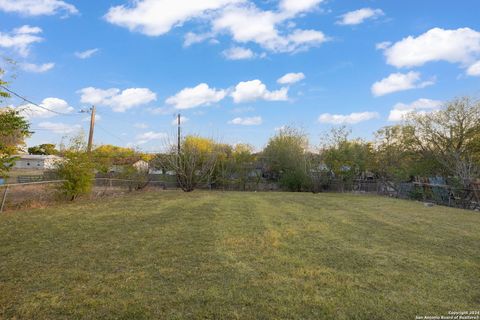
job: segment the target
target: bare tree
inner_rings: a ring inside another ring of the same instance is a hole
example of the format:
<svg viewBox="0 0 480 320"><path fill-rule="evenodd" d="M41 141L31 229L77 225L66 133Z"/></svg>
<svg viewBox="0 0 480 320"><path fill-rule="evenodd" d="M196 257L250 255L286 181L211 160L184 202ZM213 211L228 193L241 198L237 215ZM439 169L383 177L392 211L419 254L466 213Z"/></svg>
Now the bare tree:
<svg viewBox="0 0 480 320"><path fill-rule="evenodd" d="M218 157L218 153L215 147L213 140L203 138L196 136L186 136L181 142L179 150L173 139L167 142L167 154L161 157L158 157L158 161L161 162L161 166L169 169L175 172L178 184L183 191L190 192L202 184L208 184L212 182L212 178L215 170Z"/></svg>

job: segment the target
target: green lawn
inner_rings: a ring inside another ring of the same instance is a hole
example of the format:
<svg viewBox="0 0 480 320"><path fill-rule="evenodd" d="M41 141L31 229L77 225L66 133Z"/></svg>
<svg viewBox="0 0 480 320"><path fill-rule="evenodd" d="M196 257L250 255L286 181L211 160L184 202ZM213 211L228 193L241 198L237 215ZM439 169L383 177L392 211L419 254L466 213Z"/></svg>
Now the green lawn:
<svg viewBox="0 0 480 320"><path fill-rule="evenodd" d="M440 315L452 310L480 310L480 213L440 207L426 208L421 203L378 197L341 194L203 192L185 193L169 191L141 194L87 203L76 203L49 209L13 212L0 215L0 319L81 319L181 319L185 318L242 319L415 319L415 315Z"/></svg>

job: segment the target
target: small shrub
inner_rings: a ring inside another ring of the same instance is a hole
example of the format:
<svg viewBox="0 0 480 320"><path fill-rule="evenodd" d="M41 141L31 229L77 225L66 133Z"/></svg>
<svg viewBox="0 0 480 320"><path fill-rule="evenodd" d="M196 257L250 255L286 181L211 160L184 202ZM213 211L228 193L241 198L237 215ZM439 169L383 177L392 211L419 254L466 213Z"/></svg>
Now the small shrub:
<svg viewBox="0 0 480 320"><path fill-rule="evenodd" d="M310 177L302 170L294 169L295 170L288 171L282 174L280 181L281 186L285 188L289 191L297 192L309 190L311 189L312 185Z"/></svg>
<svg viewBox="0 0 480 320"><path fill-rule="evenodd" d="M92 188L94 176L94 166L88 153L80 151L69 151L64 154L64 160L57 163L57 173L60 179L65 180L59 187L59 192L64 196L71 201L73 201L79 196L83 194L88 194Z"/></svg>

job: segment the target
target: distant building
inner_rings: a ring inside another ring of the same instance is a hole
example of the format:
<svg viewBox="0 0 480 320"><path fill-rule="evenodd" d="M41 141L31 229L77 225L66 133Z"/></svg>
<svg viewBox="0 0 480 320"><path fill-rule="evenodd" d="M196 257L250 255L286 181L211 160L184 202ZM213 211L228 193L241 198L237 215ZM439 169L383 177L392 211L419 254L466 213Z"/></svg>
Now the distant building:
<svg viewBox="0 0 480 320"><path fill-rule="evenodd" d="M142 172L148 172L149 170L149 163L143 160L139 160L132 164L132 165L137 171Z"/></svg>
<svg viewBox="0 0 480 320"><path fill-rule="evenodd" d="M149 163L143 160L139 159L114 159L113 164L109 169L110 174L111 173L120 173L124 172L125 168L129 166L131 166L135 168L138 172L148 172L149 170Z"/></svg>
<svg viewBox="0 0 480 320"><path fill-rule="evenodd" d="M53 155L17 155L18 159L17 159L13 168L14 170L17 169L43 170L50 170L55 169L55 164L62 160L63 158Z"/></svg>

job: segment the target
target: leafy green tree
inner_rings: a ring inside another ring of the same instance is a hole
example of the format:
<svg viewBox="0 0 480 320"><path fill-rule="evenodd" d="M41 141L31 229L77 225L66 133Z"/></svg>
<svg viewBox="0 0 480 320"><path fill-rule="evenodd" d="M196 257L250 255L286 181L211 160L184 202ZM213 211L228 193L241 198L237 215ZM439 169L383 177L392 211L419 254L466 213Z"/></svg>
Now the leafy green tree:
<svg viewBox="0 0 480 320"><path fill-rule="evenodd" d="M269 172L274 179L279 179L281 185L285 188L291 191L300 191L309 190L311 186L310 171L310 167L307 160L308 138L304 132L296 128L290 127L285 127L278 131L276 135L271 138L263 152L263 157L267 165Z"/></svg>
<svg viewBox="0 0 480 320"><path fill-rule="evenodd" d="M60 193L70 200L73 201L77 199L80 195L87 194L91 191L93 185L94 173L94 164L89 153L87 151L85 140L83 135L80 135L71 139L69 146L62 151L63 160L56 163L56 171L60 179L64 180L59 188Z"/></svg>
<svg viewBox="0 0 480 320"><path fill-rule="evenodd" d="M425 159L431 158L441 169L440 174L455 177L460 185L468 187L472 180L480 175L480 169L478 161L478 143L480 124L480 101L476 101L468 97L461 97L448 102L439 111L423 114L417 113L413 113L407 116L406 124L412 128L412 142Z"/></svg>
<svg viewBox="0 0 480 320"><path fill-rule="evenodd" d="M254 166L256 158L253 152L253 147L247 144L238 144L233 147L232 154L232 158L233 162L234 172L241 186L242 190L246 190L246 186L253 169L255 169Z"/></svg>
<svg viewBox="0 0 480 320"><path fill-rule="evenodd" d="M34 155L57 155L59 151L56 148L55 144L39 144L41 145L30 147L28 149L28 153Z"/></svg>
<svg viewBox="0 0 480 320"><path fill-rule="evenodd" d="M341 178L344 182L351 183L354 178L358 177L363 173L371 169L372 169L372 161L373 155L372 144L359 139L348 139L349 131L346 127L342 127L338 128L333 128L330 134L326 137L326 141L321 149L321 158L324 164L337 178Z"/></svg>
<svg viewBox="0 0 480 320"><path fill-rule="evenodd" d="M21 115L19 111L9 107L0 108L0 177L6 177L8 173L13 166L17 158L13 156L25 145L25 139L31 136L32 132L29 131L30 125L28 121ZM0 102L3 102L3 99L8 98L10 94L0 89ZM7 83L0 79L0 85L5 86ZM0 78L3 72L0 68Z"/></svg>
<svg viewBox="0 0 480 320"><path fill-rule="evenodd" d="M134 149L121 147L112 145L102 145L95 148L92 152L92 159L95 165L95 167L99 172L107 174L114 164L119 165L130 165L141 158Z"/></svg>

